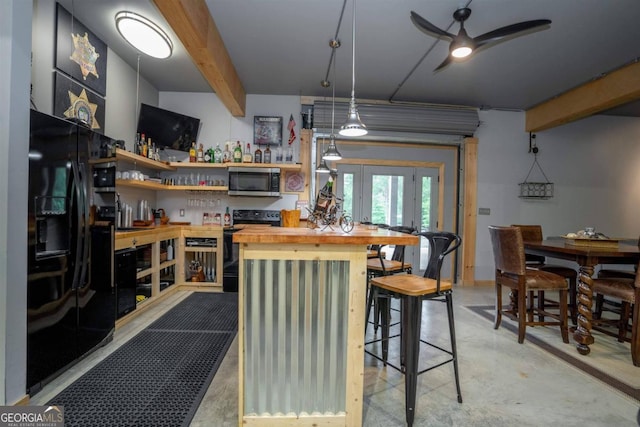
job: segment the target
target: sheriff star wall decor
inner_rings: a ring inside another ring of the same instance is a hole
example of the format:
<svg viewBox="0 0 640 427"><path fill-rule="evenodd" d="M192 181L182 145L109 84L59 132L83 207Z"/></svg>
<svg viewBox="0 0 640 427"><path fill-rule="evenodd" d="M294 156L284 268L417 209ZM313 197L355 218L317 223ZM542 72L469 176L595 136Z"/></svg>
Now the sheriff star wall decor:
<svg viewBox="0 0 640 427"><path fill-rule="evenodd" d="M54 115L65 118L77 119L85 123L93 130L99 133L104 133L105 99L87 89L60 73L56 71L55 78Z"/></svg>
<svg viewBox="0 0 640 427"><path fill-rule="evenodd" d="M107 45L96 36L75 17L58 3L57 8L56 33L56 68L86 86L93 91L104 97L106 93Z"/></svg>

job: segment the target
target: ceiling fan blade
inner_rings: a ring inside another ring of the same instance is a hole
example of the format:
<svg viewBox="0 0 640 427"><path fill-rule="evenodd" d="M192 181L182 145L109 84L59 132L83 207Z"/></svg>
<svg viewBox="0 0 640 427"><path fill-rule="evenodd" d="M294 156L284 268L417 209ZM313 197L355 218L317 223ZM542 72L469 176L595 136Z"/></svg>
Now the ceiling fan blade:
<svg viewBox="0 0 640 427"><path fill-rule="evenodd" d="M536 20L526 21L514 24L499 28L476 37L474 39L478 46L491 42L496 42L504 38L519 35L518 33L522 33L533 30L540 29L551 24L551 21L546 19L542 19L540 20Z"/></svg>
<svg viewBox="0 0 640 427"><path fill-rule="evenodd" d="M419 29L431 35L439 38L443 38L451 40L456 36L437 27L413 11L411 11L411 19L415 26Z"/></svg>
<svg viewBox="0 0 640 427"><path fill-rule="evenodd" d="M434 72L440 71L440 70L445 68L446 67L452 62L452 58L451 55L447 55L446 59L435 69L434 68Z"/></svg>

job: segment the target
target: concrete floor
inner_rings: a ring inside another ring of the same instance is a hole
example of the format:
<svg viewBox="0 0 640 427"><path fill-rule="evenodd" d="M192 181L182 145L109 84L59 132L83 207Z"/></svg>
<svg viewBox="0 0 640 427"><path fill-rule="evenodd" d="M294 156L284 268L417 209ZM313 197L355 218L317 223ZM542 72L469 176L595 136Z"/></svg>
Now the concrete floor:
<svg viewBox="0 0 640 427"><path fill-rule="evenodd" d="M455 290L454 299L462 394L465 403L457 403L451 363L419 376L415 426L543 426L557 424L565 426L638 426L640 403L530 343L518 344L516 336L505 328L494 330L492 323L467 309L464 305L493 305L493 287L462 287ZM399 373L365 354L364 426L404 426L404 377ZM199 427L238 426L238 364L237 341L233 342L190 425ZM186 296L188 292L179 292L141 315L117 331L112 343L94 353L48 385L31 400L31 404L44 404L66 386ZM423 315L423 337L448 345L445 304L430 302L425 304ZM607 358L610 351L616 351L624 361L606 366L609 371L620 370L619 375L640 379L640 368L632 367L627 344L617 344L613 338L607 338L606 351L598 351L597 339L588 358L590 363L598 363L598 358ZM568 352L575 352L574 344L562 344L558 329L536 327L533 332L547 333L546 340L557 339L558 345ZM430 356L425 353L420 360L427 362Z"/></svg>

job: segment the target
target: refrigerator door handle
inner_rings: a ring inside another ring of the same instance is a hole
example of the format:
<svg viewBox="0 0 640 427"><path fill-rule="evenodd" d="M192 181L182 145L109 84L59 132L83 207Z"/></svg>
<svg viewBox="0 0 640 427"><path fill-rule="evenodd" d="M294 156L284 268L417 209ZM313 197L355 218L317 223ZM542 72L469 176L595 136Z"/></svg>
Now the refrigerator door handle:
<svg viewBox="0 0 640 427"><path fill-rule="evenodd" d="M77 204L76 205L77 219L76 230L75 255L74 272L72 285L72 289L75 289L79 287L79 282L81 266L82 262L81 258L84 252L81 247L82 243L82 233L83 223L82 216L83 202L81 198L82 196L80 185L81 184L77 162L75 161L70 161L71 165L73 180L72 187L74 187Z"/></svg>
<svg viewBox="0 0 640 427"><path fill-rule="evenodd" d="M89 256L89 252L90 246L89 242L90 236L89 211L89 201L87 193L88 179L86 172L86 165L83 163L79 163L78 166L79 184L80 184L79 188L82 196L82 203L80 204L81 222L84 231L81 238L83 259L80 280L78 283L78 287L82 287L85 283L88 269L87 267Z"/></svg>

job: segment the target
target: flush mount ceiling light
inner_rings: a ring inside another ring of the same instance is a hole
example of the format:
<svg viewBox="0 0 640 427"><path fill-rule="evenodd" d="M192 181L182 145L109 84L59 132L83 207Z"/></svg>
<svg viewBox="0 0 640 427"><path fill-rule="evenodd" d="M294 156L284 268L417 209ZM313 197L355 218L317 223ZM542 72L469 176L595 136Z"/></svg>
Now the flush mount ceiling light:
<svg viewBox="0 0 640 427"><path fill-rule="evenodd" d="M121 11L116 14L115 19L117 29L120 34L128 43L141 52L152 57L162 59L170 57L172 53L173 45L169 37L158 25L146 18L133 12Z"/></svg>
<svg viewBox="0 0 640 427"><path fill-rule="evenodd" d="M355 0L353 0L353 14L352 37L352 89L347 120L339 132L339 135L356 137L366 135L368 132L365 126L360 119L355 100L355 43L356 21L356 9Z"/></svg>

